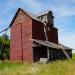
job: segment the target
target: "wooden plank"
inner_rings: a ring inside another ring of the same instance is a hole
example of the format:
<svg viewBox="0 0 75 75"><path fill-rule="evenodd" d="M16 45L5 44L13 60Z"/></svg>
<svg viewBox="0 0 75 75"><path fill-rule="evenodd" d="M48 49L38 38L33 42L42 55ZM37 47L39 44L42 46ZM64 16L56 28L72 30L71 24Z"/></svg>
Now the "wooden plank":
<svg viewBox="0 0 75 75"><path fill-rule="evenodd" d="M68 59L69 61L70 57L69 55L65 50L65 48L64 50L60 44L61 51L62 50Z"/></svg>

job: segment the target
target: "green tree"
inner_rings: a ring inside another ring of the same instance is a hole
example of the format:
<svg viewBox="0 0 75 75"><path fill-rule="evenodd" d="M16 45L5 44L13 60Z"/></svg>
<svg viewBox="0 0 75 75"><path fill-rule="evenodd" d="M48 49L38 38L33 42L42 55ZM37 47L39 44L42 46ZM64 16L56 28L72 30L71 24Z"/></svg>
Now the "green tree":
<svg viewBox="0 0 75 75"><path fill-rule="evenodd" d="M4 35L0 36L0 59L4 59L2 60L6 59L9 59L9 54L10 42L9 37L5 34L6 35L2 34Z"/></svg>

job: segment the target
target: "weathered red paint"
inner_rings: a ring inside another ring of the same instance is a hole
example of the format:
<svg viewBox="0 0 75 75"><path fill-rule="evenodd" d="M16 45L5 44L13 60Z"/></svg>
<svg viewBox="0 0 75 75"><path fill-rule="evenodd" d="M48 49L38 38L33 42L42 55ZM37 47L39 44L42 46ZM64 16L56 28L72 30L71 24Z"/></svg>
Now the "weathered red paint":
<svg viewBox="0 0 75 75"><path fill-rule="evenodd" d="M12 24L11 29L11 33L10 48L10 60L13 61L23 61L32 62L33 60L33 52L32 43L32 39L46 40L44 39L46 39L44 35L45 35L44 32L43 23L42 23L38 21L34 20L30 17L24 12L21 10L20 10L17 15L13 23ZM50 27L50 31L47 32L49 41L56 43L58 43L58 34L57 29L56 29L52 27Z"/></svg>
<svg viewBox="0 0 75 75"><path fill-rule="evenodd" d="M39 22L35 20L32 20L32 38L34 39L45 40L46 38L45 37L44 30L43 23Z"/></svg>
<svg viewBox="0 0 75 75"><path fill-rule="evenodd" d="M32 40L31 42L32 34L32 20L29 16L24 13L22 12L24 11L20 11L15 20L11 28L11 34L10 47L10 60L12 61L16 61L14 60L19 61L23 61L21 60L25 61L32 62L32 58L33 60L32 55ZM20 16L23 17L21 16L25 17L25 18L19 21ZM21 22L22 21L24 22Z"/></svg>
<svg viewBox="0 0 75 75"><path fill-rule="evenodd" d="M54 43L58 43L58 30L55 28L51 26L48 27L50 27L50 31L47 30L48 39L49 41Z"/></svg>
<svg viewBox="0 0 75 75"><path fill-rule="evenodd" d="M20 41L21 37L21 23L19 23L16 25L11 27L11 35L10 48L10 60L13 60L11 61L15 60L18 61L16 60L21 60L22 55L21 46L21 39ZM18 36L20 37L17 37Z"/></svg>

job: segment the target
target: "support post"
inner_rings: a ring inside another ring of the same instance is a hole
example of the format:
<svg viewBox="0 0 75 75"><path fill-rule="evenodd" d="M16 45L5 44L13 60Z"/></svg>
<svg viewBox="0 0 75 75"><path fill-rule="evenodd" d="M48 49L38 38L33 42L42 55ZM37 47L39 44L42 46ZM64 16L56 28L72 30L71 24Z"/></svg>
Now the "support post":
<svg viewBox="0 0 75 75"><path fill-rule="evenodd" d="M47 26L45 22L43 22L44 24L44 30L46 41L48 41L48 39L46 27ZM50 54L49 53L49 47L47 47L47 58L49 59Z"/></svg>
<svg viewBox="0 0 75 75"><path fill-rule="evenodd" d="M62 46L60 46L61 50L63 51L69 61L70 57L65 50L65 49L62 48Z"/></svg>

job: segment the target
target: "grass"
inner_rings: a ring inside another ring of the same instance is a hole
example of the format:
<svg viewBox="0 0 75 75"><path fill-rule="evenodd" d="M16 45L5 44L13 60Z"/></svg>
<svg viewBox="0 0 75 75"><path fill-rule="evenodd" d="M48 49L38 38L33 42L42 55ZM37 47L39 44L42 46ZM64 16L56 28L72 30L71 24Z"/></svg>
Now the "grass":
<svg viewBox="0 0 75 75"><path fill-rule="evenodd" d="M75 53L72 54L72 59L75 59Z"/></svg>
<svg viewBox="0 0 75 75"><path fill-rule="evenodd" d="M14 62L16 63L11 63L8 61L4 62L0 62L0 75L75 75L75 54L73 54L73 56L72 60L69 61L67 60L62 61L60 60L50 63L46 64L41 64L33 63L35 64L22 63L18 63Z"/></svg>

